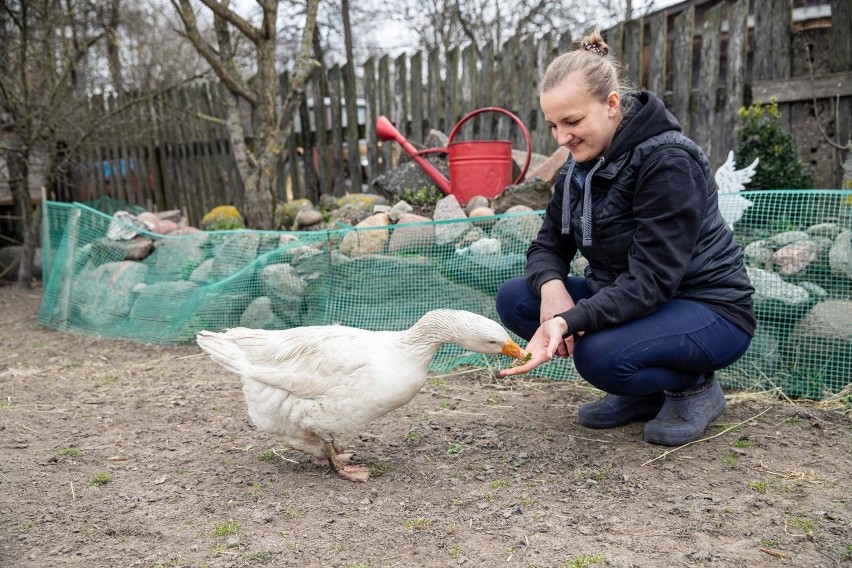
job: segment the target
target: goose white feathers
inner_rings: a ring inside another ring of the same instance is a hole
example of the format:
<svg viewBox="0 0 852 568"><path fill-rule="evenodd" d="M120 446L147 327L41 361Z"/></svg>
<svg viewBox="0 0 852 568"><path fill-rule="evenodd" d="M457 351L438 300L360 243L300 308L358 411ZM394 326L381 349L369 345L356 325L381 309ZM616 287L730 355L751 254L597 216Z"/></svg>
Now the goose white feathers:
<svg viewBox="0 0 852 568"><path fill-rule="evenodd" d="M755 173L759 162L759 157L743 169L737 170L733 151L729 151L726 162L715 171L714 178L718 187L719 195L718 199L720 212L728 225L733 231L733 224L741 219L744 211L754 203L738 194L751 180Z"/></svg>
<svg viewBox="0 0 852 568"><path fill-rule="evenodd" d="M353 481L365 481L370 471L362 466L344 465L338 456L370 421L399 407L411 400L424 385L431 360L444 343L454 343L475 352L521 357L523 352L501 325L483 316L466 311L441 309L428 312L409 329L401 331L370 331L344 326L315 326L271 331L236 327L221 333L202 331L197 334L197 343L216 363L241 376L249 417L259 429L280 434L287 445L328 461L340 476Z"/></svg>

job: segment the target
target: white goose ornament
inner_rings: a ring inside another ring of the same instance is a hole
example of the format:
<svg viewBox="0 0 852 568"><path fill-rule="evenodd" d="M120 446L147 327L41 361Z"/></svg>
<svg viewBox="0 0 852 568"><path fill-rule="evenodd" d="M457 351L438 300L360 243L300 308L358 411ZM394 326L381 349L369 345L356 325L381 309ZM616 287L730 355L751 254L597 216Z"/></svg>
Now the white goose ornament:
<svg viewBox="0 0 852 568"><path fill-rule="evenodd" d="M249 416L258 429L282 435L287 446L326 460L340 476L351 481L366 481L370 470L366 465L345 464L339 455L370 421L403 405L412 399L424 385L431 360L444 343L455 343L468 350L489 354L502 354L515 358L521 357L523 352L501 325L483 316L466 311L439 309L427 313L409 329L401 331L370 331L338 325L305 327L271 331L236 327L223 333L203 331L197 334L197 343L213 360L241 377Z"/></svg>

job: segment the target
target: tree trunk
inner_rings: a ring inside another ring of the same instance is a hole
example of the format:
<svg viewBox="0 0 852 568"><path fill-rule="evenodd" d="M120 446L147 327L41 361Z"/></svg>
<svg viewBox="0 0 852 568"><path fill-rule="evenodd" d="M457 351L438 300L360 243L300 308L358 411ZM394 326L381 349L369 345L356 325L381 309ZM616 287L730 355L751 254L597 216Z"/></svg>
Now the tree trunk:
<svg viewBox="0 0 852 568"><path fill-rule="evenodd" d="M29 288L32 282L33 274L33 263L37 241L37 236L35 232L35 227L33 205L28 186L28 174L29 154L28 150L11 149L7 153L7 161L9 172L9 179L16 208L20 213L22 225L23 244L18 273L18 284L20 288Z"/></svg>

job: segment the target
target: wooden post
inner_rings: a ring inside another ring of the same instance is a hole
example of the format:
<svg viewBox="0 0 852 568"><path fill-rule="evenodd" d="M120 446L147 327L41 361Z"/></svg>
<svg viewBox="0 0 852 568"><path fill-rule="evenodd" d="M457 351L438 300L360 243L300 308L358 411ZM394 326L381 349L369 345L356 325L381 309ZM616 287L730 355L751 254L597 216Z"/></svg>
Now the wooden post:
<svg viewBox="0 0 852 568"><path fill-rule="evenodd" d="M328 89L330 102L331 120L331 158L334 176L332 180L333 196L338 197L345 193L345 175L343 141L343 120L341 90L341 71L339 65L335 65L329 70L328 79ZM358 152L357 146L347 148L347 152ZM361 189L352 187L356 192Z"/></svg>
<svg viewBox="0 0 852 568"><path fill-rule="evenodd" d="M360 161L360 142L361 136L360 132L358 103L355 76L351 61L342 67L343 89L343 94L345 101L346 131L345 130L346 143L349 149L348 156L348 168L352 192L361 192L363 182ZM369 123L365 127L369 130Z"/></svg>
<svg viewBox="0 0 852 568"><path fill-rule="evenodd" d="M376 120L380 113L377 107L377 91L375 62L373 58L368 58L364 65L364 93L366 109L366 127L367 153L370 182L382 173L379 170L379 159L378 140L376 134ZM388 143L384 142L383 145Z"/></svg>
<svg viewBox="0 0 852 568"><path fill-rule="evenodd" d="M716 112L716 106L720 60L721 26L723 4L718 4L705 13L702 31L701 62L697 98L693 139L705 151L712 164L717 154L722 154L727 152L716 152L713 146Z"/></svg>
<svg viewBox="0 0 852 568"><path fill-rule="evenodd" d="M642 60L644 21L642 17L626 22L624 28L624 51L623 62L626 67L629 82L637 87L641 84L643 75Z"/></svg>
<svg viewBox="0 0 852 568"><path fill-rule="evenodd" d="M418 51L411 57L410 82L411 129L411 138L420 144L424 139L424 113L423 58L422 52Z"/></svg>
<svg viewBox="0 0 852 568"><path fill-rule="evenodd" d="M534 91L534 104L530 124L528 125L531 131L534 152L549 155L555 150L557 146L550 130L544 122L544 118L538 103L539 92L538 88L544 76L545 71L553 57L553 46L552 35L549 33L544 35L537 46L536 63L536 85Z"/></svg>
<svg viewBox="0 0 852 568"><path fill-rule="evenodd" d="M494 106L496 103L494 95L494 43L488 42L483 49L480 55L481 63L478 91L478 107ZM480 136L484 139L492 139L493 135L493 122L492 117L487 117L487 119L480 122Z"/></svg>
<svg viewBox="0 0 852 568"><path fill-rule="evenodd" d="M667 15L665 11L661 11L650 19L649 26L650 41L649 44L650 56L648 64L648 76L647 89L655 93L661 100L665 98L667 71L666 65L667 59L667 49L668 43L667 38L668 32L667 19Z"/></svg>
<svg viewBox="0 0 852 568"><path fill-rule="evenodd" d="M690 5L675 18L673 27L676 32L673 49L673 99L670 110L680 122L686 135L690 136L692 131L690 125L690 97L692 89L692 52L694 32L694 5Z"/></svg>
<svg viewBox="0 0 852 568"><path fill-rule="evenodd" d="M748 34L747 20L748 16L748 0L730 0L728 4L728 36L726 82L724 113L725 117L723 151L734 149L736 142L736 130L741 123L737 113L744 103L747 56Z"/></svg>

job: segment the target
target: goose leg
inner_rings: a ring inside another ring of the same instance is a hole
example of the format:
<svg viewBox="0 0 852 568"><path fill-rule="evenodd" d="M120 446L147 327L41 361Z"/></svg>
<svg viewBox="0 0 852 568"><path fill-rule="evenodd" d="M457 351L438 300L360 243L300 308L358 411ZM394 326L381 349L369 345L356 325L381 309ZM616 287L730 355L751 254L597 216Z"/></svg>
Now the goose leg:
<svg viewBox="0 0 852 568"><path fill-rule="evenodd" d="M365 482L369 477L370 471L368 466L351 464L346 465L342 462L333 445L333 438L325 435L322 439L324 448L328 457L329 464L339 476L350 481L357 482Z"/></svg>

